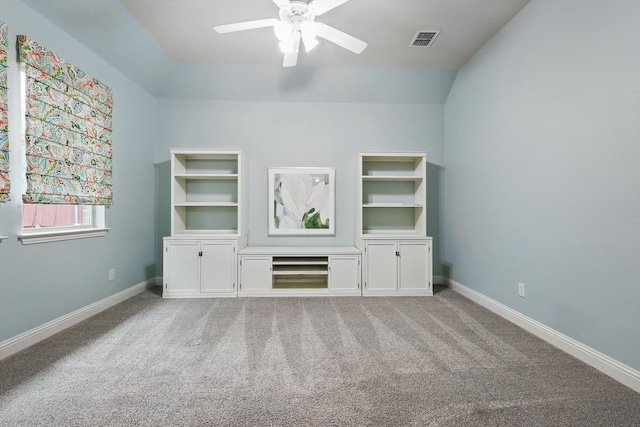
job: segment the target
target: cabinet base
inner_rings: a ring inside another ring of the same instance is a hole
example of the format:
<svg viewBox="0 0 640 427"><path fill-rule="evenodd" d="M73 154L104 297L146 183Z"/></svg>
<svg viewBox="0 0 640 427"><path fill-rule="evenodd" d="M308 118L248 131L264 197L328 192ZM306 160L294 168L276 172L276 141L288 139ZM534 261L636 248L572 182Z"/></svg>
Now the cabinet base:
<svg viewBox="0 0 640 427"><path fill-rule="evenodd" d="M414 296L433 296L433 291L408 291L390 292L386 292L374 291L370 292L365 290L362 295L366 297L367 296L386 296L391 297Z"/></svg>
<svg viewBox="0 0 640 427"><path fill-rule="evenodd" d="M231 298L237 296L236 292L224 293L211 293L189 292L179 292L163 291L162 298L171 298L175 299L180 298Z"/></svg>

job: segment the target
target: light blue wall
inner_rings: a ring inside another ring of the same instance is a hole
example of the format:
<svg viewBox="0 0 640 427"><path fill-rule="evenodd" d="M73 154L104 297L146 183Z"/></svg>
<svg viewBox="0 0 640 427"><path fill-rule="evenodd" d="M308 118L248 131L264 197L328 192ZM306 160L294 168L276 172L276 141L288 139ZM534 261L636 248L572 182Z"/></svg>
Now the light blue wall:
<svg viewBox="0 0 640 427"><path fill-rule="evenodd" d="M444 232L446 269L452 278L637 370L640 364L640 166L640 2L615 0L563 1L534 0L460 70L445 106ZM527 298L517 297L518 281L527 284Z"/></svg>
<svg viewBox="0 0 640 427"><path fill-rule="evenodd" d="M426 151L429 164L429 187L435 190L428 195L429 215L428 233L439 243L438 205L440 168L443 158L444 105L327 103L239 102L162 99L158 106L158 138L156 151L157 173L160 188L158 198L159 238L170 234L169 152L171 148L193 148L212 147L241 149L248 160L248 200L249 245L354 245L355 235L357 155L362 151ZM333 167L336 171L336 235L331 237L268 237L267 232L267 171L269 167ZM436 274L440 274L440 265L436 260Z"/></svg>
<svg viewBox="0 0 640 427"><path fill-rule="evenodd" d="M303 65L287 68L280 67L279 60L276 66L222 66L183 64L172 69L172 74L153 92L162 98L207 99L242 101L321 103L357 103L376 104L381 103L404 104L443 104L446 99L457 70L447 69L393 68L369 67L307 67Z"/></svg>
<svg viewBox="0 0 640 427"><path fill-rule="evenodd" d="M13 182L11 203L0 204L0 234L9 238L0 242L0 342L53 320L155 276L155 220L154 163L155 99L60 29L54 26L19 0L0 0L0 17L9 27L9 78L10 142L16 148L18 144L20 116L18 78L15 43L17 33L28 35L70 62L109 85L114 91L113 167L114 204L106 210L107 224L111 229L106 237L24 246L16 239L21 225L20 182ZM116 269L116 280L108 283L108 271L111 267ZM15 155L12 159L12 168L18 167Z"/></svg>

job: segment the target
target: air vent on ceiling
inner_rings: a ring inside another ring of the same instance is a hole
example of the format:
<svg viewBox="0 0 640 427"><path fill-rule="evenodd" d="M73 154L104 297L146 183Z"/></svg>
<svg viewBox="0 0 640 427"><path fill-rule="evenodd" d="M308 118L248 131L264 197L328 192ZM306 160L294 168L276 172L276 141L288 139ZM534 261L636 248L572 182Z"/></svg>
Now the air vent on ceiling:
<svg viewBox="0 0 640 427"><path fill-rule="evenodd" d="M438 35L440 31L435 31L421 30L417 31L409 46L412 47L426 47L430 46Z"/></svg>

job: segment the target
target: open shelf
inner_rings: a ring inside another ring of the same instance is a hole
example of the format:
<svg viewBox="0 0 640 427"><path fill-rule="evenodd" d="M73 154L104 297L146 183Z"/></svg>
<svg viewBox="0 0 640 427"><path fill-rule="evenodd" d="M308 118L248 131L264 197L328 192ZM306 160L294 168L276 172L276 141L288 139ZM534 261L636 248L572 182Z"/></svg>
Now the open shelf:
<svg viewBox="0 0 640 427"><path fill-rule="evenodd" d="M419 204L420 197L416 197L416 191L420 189L420 180L375 180L374 181L366 180L362 182L362 204L381 203L386 203L414 205Z"/></svg>
<svg viewBox="0 0 640 427"><path fill-rule="evenodd" d="M274 276L278 275L282 276L291 275L327 275L328 273L327 268L320 265L301 265L279 266L274 265L273 270L273 274Z"/></svg>
<svg viewBox="0 0 640 427"><path fill-rule="evenodd" d="M225 230L238 230L237 206L219 205L215 204L211 205L195 204L193 205L179 205L174 207L174 234L179 234L195 230L202 232L220 233Z"/></svg>
<svg viewBox="0 0 640 427"><path fill-rule="evenodd" d="M421 181L422 177L417 176L413 176L389 175L388 176L384 175L377 175L371 176L367 175L363 175L362 178L363 181L407 181L411 182L416 181Z"/></svg>
<svg viewBox="0 0 640 427"><path fill-rule="evenodd" d="M328 289L328 281L326 276L298 275L300 276L274 276L272 282L272 289L290 289L288 290L297 289Z"/></svg>
<svg viewBox="0 0 640 427"><path fill-rule="evenodd" d="M361 236L398 233L404 235L426 235L426 153L365 153L360 155L359 164L360 180L359 184L358 229Z"/></svg>
<svg viewBox="0 0 640 427"><path fill-rule="evenodd" d="M324 289L328 288L328 267L329 263L328 256L318 256L314 257L306 256L275 256L272 260L272 289Z"/></svg>
<svg viewBox="0 0 640 427"><path fill-rule="evenodd" d="M179 234L188 234L237 235L241 232L241 155L239 151L231 150L204 150L186 149L184 150L172 150L171 154L172 178L171 186L172 208L171 224L172 228L172 235Z"/></svg>
<svg viewBox="0 0 640 427"><path fill-rule="evenodd" d="M214 180L218 179L227 180L238 180L238 174L208 174L204 173L192 174L186 173L184 174L176 174L173 178L179 179L183 179L196 180L200 179L205 180Z"/></svg>
<svg viewBox="0 0 640 427"><path fill-rule="evenodd" d="M328 265L328 257L324 256L315 257L301 256L292 256L288 257L273 257L273 266L287 266L310 265Z"/></svg>
<svg viewBox="0 0 640 427"><path fill-rule="evenodd" d="M185 151L175 150L174 164L174 175L237 175L239 171L237 153L232 153L199 151Z"/></svg>

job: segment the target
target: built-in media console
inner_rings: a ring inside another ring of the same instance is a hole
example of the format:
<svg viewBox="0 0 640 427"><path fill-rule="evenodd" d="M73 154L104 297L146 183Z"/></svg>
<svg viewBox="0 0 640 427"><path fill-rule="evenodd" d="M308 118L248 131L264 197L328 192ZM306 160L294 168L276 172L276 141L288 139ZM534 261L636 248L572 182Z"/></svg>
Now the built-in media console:
<svg viewBox="0 0 640 427"><path fill-rule="evenodd" d="M274 247L250 246L239 251L239 279L238 296L290 296L338 294L343 295L361 295L360 273L361 253L356 247Z"/></svg>
<svg viewBox="0 0 640 427"><path fill-rule="evenodd" d="M356 208L355 247L248 246L246 159L237 149L172 149L171 154L171 235L163 238L163 298L197 298L246 296L397 295L432 295L432 239L426 235L426 153L361 153L357 160L358 176Z"/></svg>

